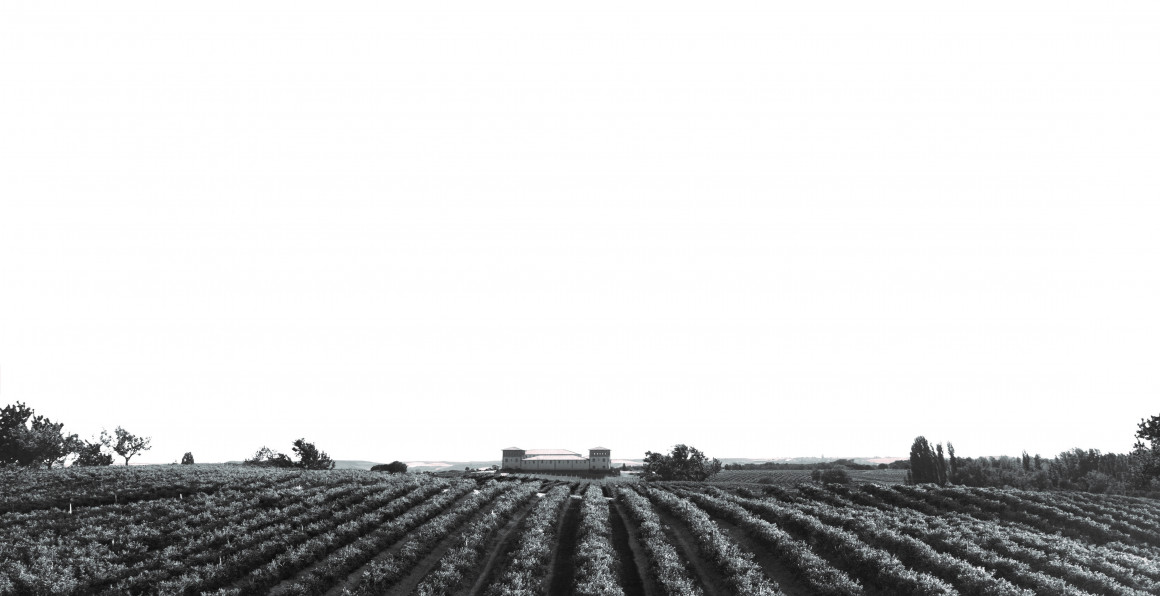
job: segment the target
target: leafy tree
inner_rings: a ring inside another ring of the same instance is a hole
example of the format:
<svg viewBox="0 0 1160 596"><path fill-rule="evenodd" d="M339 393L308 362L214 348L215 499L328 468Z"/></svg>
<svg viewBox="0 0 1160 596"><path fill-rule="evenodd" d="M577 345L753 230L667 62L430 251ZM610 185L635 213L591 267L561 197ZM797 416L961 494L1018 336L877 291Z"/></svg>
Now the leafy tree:
<svg viewBox="0 0 1160 596"><path fill-rule="evenodd" d="M851 481L850 475L844 466L836 466L822 471L821 470L820 479L821 482L829 484L849 484Z"/></svg>
<svg viewBox="0 0 1160 596"><path fill-rule="evenodd" d="M1138 439L1137 446L1144 446L1144 441L1148 441L1150 447L1154 449L1160 449L1160 416L1152 416L1148 419L1141 419L1135 437Z"/></svg>
<svg viewBox="0 0 1160 596"><path fill-rule="evenodd" d="M289 468L294 466L293 461L285 454L273 450L263 445L255 454L251 459L245 460L244 464L247 465L266 467Z"/></svg>
<svg viewBox="0 0 1160 596"><path fill-rule="evenodd" d="M937 467L936 467L938 483L940 485L945 485L947 482L947 465L942 444L938 443L936 446L937 462Z"/></svg>
<svg viewBox="0 0 1160 596"><path fill-rule="evenodd" d="M1160 483L1160 416L1152 416L1147 419L1141 419L1135 437L1137 441L1130 456L1130 475L1132 484L1137 488L1152 488L1154 483Z"/></svg>
<svg viewBox="0 0 1160 596"><path fill-rule="evenodd" d="M181 464L186 465L194 465L194 458L191 452L186 452L183 456Z"/></svg>
<svg viewBox="0 0 1160 596"><path fill-rule="evenodd" d="M63 431L63 423L55 423L46 417L34 414L34 411L21 401L0 410L0 465L14 465L28 467L45 465L50 468L55 464L63 465L66 459L79 449L79 442L76 435L66 435Z"/></svg>
<svg viewBox="0 0 1160 596"><path fill-rule="evenodd" d="M34 411L21 401L5 407L0 411L0 465L26 465L27 456L25 450L27 427L27 422L33 416Z"/></svg>
<svg viewBox="0 0 1160 596"><path fill-rule="evenodd" d="M945 472L940 474L940 467L941 443L938 456L925 437L919 436L913 441L910 453L910 459L911 469L908 477L913 484L932 483L945 483ZM945 469L945 462L943 467Z"/></svg>
<svg viewBox="0 0 1160 596"><path fill-rule="evenodd" d="M334 461L324 452L319 451L313 443L306 442L303 437L294 441L293 450L298 456L299 460L295 466L305 469L312 470L326 470L333 469L335 465Z"/></svg>
<svg viewBox="0 0 1160 596"><path fill-rule="evenodd" d="M958 477L958 461L953 444L948 441L947 444L947 450L949 461L949 470L948 481L953 484L959 482Z"/></svg>
<svg viewBox="0 0 1160 596"><path fill-rule="evenodd" d="M388 464L384 464L376 465L371 468L372 471L385 471L393 474L396 473L406 473L408 468L407 464L396 460Z"/></svg>
<svg viewBox="0 0 1160 596"><path fill-rule="evenodd" d="M77 449L77 458L72 465L85 467L92 466L110 466L113 462L113 456L101 450L105 445L101 442L81 441Z"/></svg>
<svg viewBox="0 0 1160 596"><path fill-rule="evenodd" d="M112 446L113 451L123 458L127 467L131 458L151 448L151 437L139 437L126 430L122 427L118 426L115 430L115 442ZM103 436L108 436L103 433Z"/></svg>
<svg viewBox="0 0 1160 596"><path fill-rule="evenodd" d="M682 480L701 481L721 470L721 462L715 458L710 460L701 452L695 448L682 444L677 444L668 455L647 450L642 475L645 480Z"/></svg>

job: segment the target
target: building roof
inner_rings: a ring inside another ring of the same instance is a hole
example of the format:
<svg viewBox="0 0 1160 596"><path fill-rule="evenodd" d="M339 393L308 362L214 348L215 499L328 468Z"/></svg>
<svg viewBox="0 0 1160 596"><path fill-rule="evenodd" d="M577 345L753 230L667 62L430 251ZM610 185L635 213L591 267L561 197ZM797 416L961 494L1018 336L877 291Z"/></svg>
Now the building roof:
<svg viewBox="0 0 1160 596"><path fill-rule="evenodd" d="M524 461L583 461L588 459L588 458L573 454L574 455L553 454L555 455L540 455L524 458Z"/></svg>
<svg viewBox="0 0 1160 596"><path fill-rule="evenodd" d="M602 447L598 446L597 447L593 447L589 449L592 450L605 450L610 451L610 449L606 447Z"/></svg>
<svg viewBox="0 0 1160 596"><path fill-rule="evenodd" d="M573 451L561 449L533 449L526 451L526 455L530 456L549 455L563 455L577 456L581 455Z"/></svg>

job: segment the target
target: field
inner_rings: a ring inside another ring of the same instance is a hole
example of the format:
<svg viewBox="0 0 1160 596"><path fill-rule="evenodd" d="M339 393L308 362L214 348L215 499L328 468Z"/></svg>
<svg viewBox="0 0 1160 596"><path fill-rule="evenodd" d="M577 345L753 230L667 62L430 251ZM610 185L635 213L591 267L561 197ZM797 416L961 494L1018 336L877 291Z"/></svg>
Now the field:
<svg viewBox="0 0 1160 596"><path fill-rule="evenodd" d="M811 470L722 470L710 478L709 482L716 484L727 483L749 483L768 484L791 487L804 482L811 482ZM901 484L906 482L907 470L846 470L852 482L857 483Z"/></svg>
<svg viewBox="0 0 1160 596"><path fill-rule="evenodd" d="M864 482L847 486L806 484L596 482L562 478L441 478L421 473L395 476L356 470L310 472L207 466L155 466L0 473L0 594L444 594L489 596L531 594L723 595L1050 594L1160 594L1160 503L1144 499L1076 493L1038 493L1013 490L893 486Z"/></svg>

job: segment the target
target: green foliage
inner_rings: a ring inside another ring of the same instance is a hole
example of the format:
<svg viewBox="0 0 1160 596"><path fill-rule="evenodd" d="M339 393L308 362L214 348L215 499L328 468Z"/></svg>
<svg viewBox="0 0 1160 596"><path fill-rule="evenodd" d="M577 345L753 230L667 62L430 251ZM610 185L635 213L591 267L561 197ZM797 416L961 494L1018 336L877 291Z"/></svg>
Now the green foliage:
<svg viewBox="0 0 1160 596"><path fill-rule="evenodd" d="M113 456L102 451L103 443L97 442L84 441L79 446L77 450L77 459L73 462L73 466L89 467L96 466L110 466L113 462Z"/></svg>
<svg viewBox="0 0 1160 596"><path fill-rule="evenodd" d="M289 468L294 467L294 463L287 455L273 450L266 446L262 446L253 457L244 461L244 465L263 467L284 468Z"/></svg>
<svg viewBox="0 0 1160 596"><path fill-rule="evenodd" d="M1152 416L1147 419L1141 419L1135 437L1137 441L1130 455L1130 482L1135 488L1144 489L1151 489L1160 488L1160 463L1160 416Z"/></svg>
<svg viewBox="0 0 1160 596"><path fill-rule="evenodd" d="M63 465L66 459L78 450L80 443L76 435L66 435L63 431L63 423L55 423L46 417L34 414L34 410L21 402L0 409L0 465L11 465L25 467L33 467L46 466L50 468L55 464Z"/></svg>
<svg viewBox="0 0 1160 596"><path fill-rule="evenodd" d="M941 444L938 445L937 450L933 449L925 437L917 436L912 444L910 452L910 480L912 484L935 483L942 485L946 484L946 464Z"/></svg>
<svg viewBox="0 0 1160 596"><path fill-rule="evenodd" d="M1152 416L1148 419L1141 419L1135 436L1138 440L1137 446L1142 446L1147 440L1152 449L1160 449L1160 416Z"/></svg>
<svg viewBox="0 0 1160 596"><path fill-rule="evenodd" d="M372 471L385 471L391 473L406 473L408 468L406 464L397 460L387 464L382 464L376 465L371 468Z"/></svg>
<svg viewBox="0 0 1160 596"><path fill-rule="evenodd" d="M127 467L131 458L151 448L151 437L139 437L131 433L122 427L118 426L115 430L115 442L111 444L113 451L123 458ZM103 437L108 437L103 432Z"/></svg>
<svg viewBox="0 0 1160 596"><path fill-rule="evenodd" d="M810 476L813 481L829 484L848 484L852 482L849 472L843 466L837 466L824 469L816 469L812 471Z"/></svg>
<svg viewBox="0 0 1160 596"><path fill-rule="evenodd" d="M839 467L832 468L822 471L820 477L821 482L829 484L849 484L851 480L850 476L846 469Z"/></svg>
<svg viewBox="0 0 1160 596"><path fill-rule="evenodd" d="M646 480L674 480L701 481L718 472L722 469L721 462L715 458L710 460L701 452L695 448L682 444L677 444L668 455L647 451L644 463L642 477Z"/></svg>
<svg viewBox="0 0 1160 596"><path fill-rule="evenodd" d="M294 441L293 450L298 456L299 460L295 465L300 468L310 470L329 470L335 468L335 462L324 452L318 450L313 443L306 442L303 437Z"/></svg>
<svg viewBox="0 0 1160 596"><path fill-rule="evenodd" d="M194 465L194 458L191 452L186 452L182 459L181 464L186 465Z"/></svg>

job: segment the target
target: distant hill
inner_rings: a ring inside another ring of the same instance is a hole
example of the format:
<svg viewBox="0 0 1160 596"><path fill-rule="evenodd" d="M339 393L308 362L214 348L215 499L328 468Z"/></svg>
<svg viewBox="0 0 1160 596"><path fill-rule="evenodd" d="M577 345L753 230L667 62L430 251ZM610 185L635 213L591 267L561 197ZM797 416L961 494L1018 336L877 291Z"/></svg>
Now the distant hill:
<svg viewBox="0 0 1160 596"><path fill-rule="evenodd" d="M372 466L388 462L377 462L358 460L335 460L335 469L355 469L370 470Z"/></svg>
<svg viewBox="0 0 1160 596"><path fill-rule="evenodd" d="M466 467L474 469L481 468L488 468L494 465L499 466L502 460L483 460L455 461L437 460L435 461L413 461L405 462L408 466L408 471L434 471L461 470Z"/></svg>
<svg viewBox="0 0 1160 596"><path fill-rule="evenodd" d="M782 458L719 458L723 464L748 464L771 463L804 464L814 464L831 462L841 459L846 459L858 464L875 465L906 459L901 457L882 457L875 456L871 457L844 457L840 458L834 457L804 457Z"/></svg>
<svg viewBox="0 0 1160 596"><path fill-rule="evenodd" d="M379 464L381 462L376 462L360 460L335 460L335 469L355 469L370 470L372 466ZM222 463L225 465L242 465L244 461L228 461Z"/></svg>
<svg viewBox="0 0 1160 596"><path fill-rule="evenodd" d="M476 460L458 461L436 460L405 461L410 472L462 470L466 467L475 469L501 465L501 460ZM770 462L800 464L814 464L834 461L838 458L796 457L794 458L719 458L723 464L745 464ZM363 460L335 460L335 469L353 469L370 470L372 466L387 463ZM841 458L850 459L856 463L874 465L907 458L889 457L856 458ZM611 459L612 467L619 467L623 464L630 468L643 466L643 459ZM241 465L242 461L229 461L224 464Z"/></svg>

